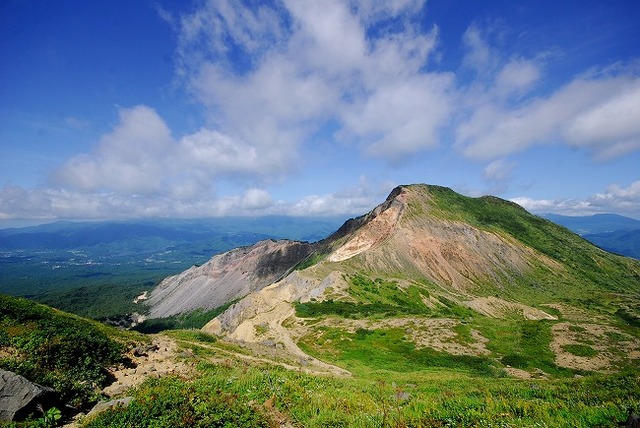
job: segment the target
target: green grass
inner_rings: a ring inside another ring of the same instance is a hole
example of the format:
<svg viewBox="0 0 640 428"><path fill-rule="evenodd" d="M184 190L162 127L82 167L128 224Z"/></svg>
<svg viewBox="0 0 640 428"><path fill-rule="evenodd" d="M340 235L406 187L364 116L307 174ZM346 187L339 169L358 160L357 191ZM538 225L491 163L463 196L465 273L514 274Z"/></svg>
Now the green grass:
<svg viewBox="0 0 640 428"><path fill-rule="evenodd" d="M99 323L61 312L27 300L0 295L0 345L14 351L0 359L0 367L19 374L34 382L51 387L61 392L63 402L80 407L98 399L98 391L108 379L107 369L123 361L122 355L127 345L146 339L139 335L113 329Z"/></svg>
<svg viewBox="0 0 640 428"><path fill-rule="evenodd" d="M350 300L330 300L315 302L295 303L296 315L303 318L313 318L334 315L346 318L356 319L367 318L385 318L411 315L418 316L458 316L462 318L472 315L472 311L444 298L439 298L443 305L436 309L430 308L422 302L430 296L427 289L414 285L410 285L404 288L399 286L397 281L378 278L372 279L362 274L355 274L347 277L350 285L347 291Z"/></svg>
<svg viewBox="0 0 640 428"><path fill-rule="evenodd" d="M163 379L151 379L139 390L135 400L126 409L116 408L108 411L87 423L86 428L119 427L188 428L195 427L237 427L268 428L274 426L269 418L262 413L258 406L252 406L238 400L234 393L218 391L213 395L202 382L186 383L181 378L169 377Z"/></svg>
<svg viewBox="0 0 640 428"><path fill-rule="evenodd" d="M514 203L490 196L475 198L463 196L443 186L411 186L415 192L424 193L426 197L412 198L410 203L409 218L417 218L426 214L444 219L464 222L480 229L508 235L567 267L567 273L563 275L554 274L553 284L558 292L578 292L583 295L591 290L629 292L635 292L640 281L640 263L636 260L617 256L604 252L572 232L552 222L533 215ZM541 275L538 279L549 279L549 273Z"/></svg>
<svg viewBox="0 0 640 428"><path fill-rule="evenodd" d="M153 334L168 330L189 329L200 329L214 318L223 312L239 300L233 300L217 308L208 311L202 310L197 310L184 314L175 315L164 318L155 319L151 318L144 321L133 328L136 331L148 334Z"/></svg>
<svg viewBox="0 0 640 428"><path fill-rule="evenodd" d="M359 329L354 333L349 333L337 328L324 328L320 334L303 338L300 345L304 350L326 361L330 361L349 370L364 374L371 371L400 372L404 373L439 370L443 369L463 372L479 376L499 376L500 371L489 358L476 356L462 355L454 355L429 348L418 349L413 342L406 340L404 329L395 328L370 330L364 329Z"/></svg>
<svg viewBox="0 0 640 428"><path fill-rule="evenodd" d="M511 319L495 319L484 317L476 317L471 325L489 340L487 347L503 365L530 371L538 369L552 376L565 377L573 376L576 372L572 370L557 366L554 361L555 357L550 348L552 337L551 328L554 321L538 321Z"/></svg>
<svg viewBox="0 0 640 428"><path fill-rule="evenodd" d="M296 271L297 270L303 270L312 266L313 266L319 262L325 257L326 257L326 254L318 253L314 252L305 259L295 266Z"/></svg>
<svg viewBox="0 0 640 428"><path fill-rule="evenodd" d="M417 371L387 370L380 368L393 362L376 359L384 357L381 350L375 358L378 369L362 367L350 379L307 374L264 363L253 363L232 359L214 349L203 348L193 360L199 371L193 379L168 378L149 380L134 392L135 404L126 409L115 409L100 416L87 426L93 428L122 426L139 427L227 426L242 427L278 426L285 420L296 426L313 428L328 427L552 427L569 426L579 428L614 425L626 417L626 407L640 405L639 376L633 372L610 375L596 375L578 379L538 380L520 380L472 374L474 370L459 367ZM374 347L383 333L362 331L349 337ZM396 332L385 332L402 342ZM176 333L183 340L187 338L183 333ZM207 362L207 358L216 358L215 362Z"/></svg>
<svg viewBox="0 0 640 428"><path fill-rule="evenodd" d="M598 351L590 346L583 344L568 344L563 346L563 350L577 356L584 357L593 357L598 355Z"/></svg>

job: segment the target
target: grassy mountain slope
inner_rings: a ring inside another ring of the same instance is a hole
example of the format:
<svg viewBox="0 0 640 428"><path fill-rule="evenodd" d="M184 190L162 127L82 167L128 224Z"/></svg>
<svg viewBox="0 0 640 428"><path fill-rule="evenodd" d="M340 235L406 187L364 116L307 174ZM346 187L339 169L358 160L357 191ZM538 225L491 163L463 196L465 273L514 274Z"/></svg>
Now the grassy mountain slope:
<svg viewBox="0 0 640 428"><path fill-rule="evenodd" d="M638 374L633 372L554 380L538 379L523 380L461 372L444 367L428 371L373 370L364 368L350 377L319 375L302 366L296 370L285 367L276 347L269 356L256 356L254 348L228 343L200 333L188 332L174 332L170 335L178 340L186 357L179 358L197 369L188 378L170 377L149 380L133 392L136 400L127 408L116 408L86 422L88 428L120 427L124 426L177 428L199 426L268 427L303 427L307 428L338 427L370 428L377 427L609 427L626 418L626 407L640 405L640 394L637 388ZM381 334L361 332L354 336L351 348L366 355L360 336L376 336ZM381 343L378 337L373 343Z"/></svg>
<svg viewBox="0 0 640 428"><path fill-rule="evenodd" d="M482 230L509 236L560 264L562 270L553 272L552 288L562 287L562 292L571 294L571 289L575 287L581 292L588 292L588 288L611 292L638 292L640 281L640 266L636 261L614 256L601 250L585 240L552 222L533 215L516 204L494 197L469 198L458 194L449 189L435 186L418 186L415 191L421 193L422 197L413 198L412 211L419 213L428 211L430 215L445 219L463 222Z"/></svg>
<svg viewBox="0 0 640 428"><path fill-rule="evenodd" d="M206 326L205 331L249 342L280 343L296 355L307 353L359 375L373 372L411 373L454 371L470 376L568 377L592 372L625 369L639 363L640 262L608 253L562 227L530 214L517 205L494 197L468 198L440 186L413 185L396 188L385 202L368 214L348 222L331 237L320 243L313 258L292 275L238 302Z"/></svg>
<svg viewBox="0 0 640 428"><path fill-rule="evenodd" d="M107 368L123 362L123 353L128 345L145 339L137 334L122 332L99 323L53 309L49 307L23 299L0 294L0 367L19 374L36 383L53 388L62 393L62 402L81 408L98 399L99 390L109 379Z"/></svg>

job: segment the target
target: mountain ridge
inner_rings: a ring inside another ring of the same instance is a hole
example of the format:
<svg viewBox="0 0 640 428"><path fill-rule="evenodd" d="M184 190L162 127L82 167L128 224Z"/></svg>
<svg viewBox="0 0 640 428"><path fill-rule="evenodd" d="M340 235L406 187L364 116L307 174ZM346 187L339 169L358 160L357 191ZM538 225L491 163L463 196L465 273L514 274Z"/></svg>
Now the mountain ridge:
<svg viewBox="0 0 640 428"><path fill-rule="evenodd" d="M444 187L427 185L403 185L394 189L386 200L368 213L350 220L327 238L311 245L307 256L289 263L290 268L277 280L257 287L203 327L203 331L246 343L282 344L297 359L309 354L333 358L315 343L331 331L338 335L351 334L359 329L392 331L397 326L410 326L405 339L417 344L428 343L446 353L458 352L474 358L484 355L513 359L498 352L490 325L533 322L548 330L548 338L561 341L571 334L565 320L583 312L579 319L599 319L614 334L619 325L634 325L640 305L640 262L608 253L561 226L531 214L516 204L491 196L469 198ZM572 359L562 346L549 342L557 356L557 364L547 355L544 370L555 370L556 364L577 368L604 367L602 361ZM477 326L469 332L464 346L451 346L451 337L464 340L453 332L465 330L469 319ZM435 342L420 331L437 328L438 334L448 337ZM518 356L519 366L531 373L534 369L529 357ZM640 353L640 342L630 339L625 345L632 354Z"/></svg>

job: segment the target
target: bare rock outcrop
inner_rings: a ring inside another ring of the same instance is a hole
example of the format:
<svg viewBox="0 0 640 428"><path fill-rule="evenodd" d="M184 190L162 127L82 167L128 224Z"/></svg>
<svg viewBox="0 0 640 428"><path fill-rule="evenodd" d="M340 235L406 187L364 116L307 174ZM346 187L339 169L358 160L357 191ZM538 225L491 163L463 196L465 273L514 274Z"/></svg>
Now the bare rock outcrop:
<svg viewBox="0 0 640 428"><path fill-rule="evenodd" d="M210 310L260 289L279 280L300 262L311 254L313 247L310 243L285 240L278 241L266 240L252 246L239 248L216 256L201 266L195 266L175 276L168 277L152 291L147 302L150 307L149 318L160 318L201 309Z"/></svg>
<svg viewBox="0 0 640 428"><path fill-rule="evenodd" d="M35 384L23 377L12 372L0 369L0 421L10 422L24 419L30 414L37 413L39 408L45 410L58 404L59 394L53 389Z"/></svg>

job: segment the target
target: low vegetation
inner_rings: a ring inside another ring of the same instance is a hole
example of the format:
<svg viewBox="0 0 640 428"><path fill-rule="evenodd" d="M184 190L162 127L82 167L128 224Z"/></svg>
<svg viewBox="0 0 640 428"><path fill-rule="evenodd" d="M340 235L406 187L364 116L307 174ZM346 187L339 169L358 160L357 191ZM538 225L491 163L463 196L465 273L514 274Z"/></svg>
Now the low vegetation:
<svg viewBox="0 0 640 428"><path fill-rule="evenodd" d="M574 427L614 426L616 421L624 420L627 407L640 405L640 393L637 388L640 377L634 372L551 380L521 380L496 376L489 361L455 360L429 351L417 358L409 356L402 362L385 360L385 347L401 339L398 332L381 332L359 331L349 337L357 350L338 358L352 363L354 376L346 378L313 375L286 369L277 365L250 361L230 356L226 347L180 333L175 335L185 347L198 350L191 359L197 366L197 372L191 379L169 378L149 380L134 392L136 400L128 409L116 408L88 422L87 427L183 427L192 426L277 427L284 423L308 428L335 427L549 427L569 426ZM436 360L436 366L428 370L423 368L430 365Z"/></svg>
<svg viewBox="0 0 640 428"><path fill-rule="evenodd" d="M140 332L167 334L180 345L174 356L189 368L179 376L152 377L126 393L134 397L132 403L80 421L87 427L368 427L607 427L625 419L627 407L640 407L638 289L639 263L607 254L560 227L529 214L516 205L493 197L468 198L436 186L419 186L412 189L427 196L409 200L406 217L430 215L495 233L509 242L519 241L544 256L530 262L527 272L510 272L499 278L479 278L472 289L459 290L433 283L419 272L396 268L391 272L366 270L354 260L343 263L343 278L321 298L294 303L295 317L286 305L277 307L284 318L244 325L264 342L239 344L196 330L225 308L148 321L137 327ZM1 354L0 366L17 371L38 382L65 389L78 404L95 400L97 388L106 380L105 367L118 363L125 342L133 338L22 300L3 300L0 341L7 350ZM477 296L504 305L504 313L475 312L465 305L475 292ZM312 255L297 268L315 265L318 271L325 267L323 255ZM77 385L73 383L79 369L86 372ZM289 329L291 336L279 335L279 327ZM296 350L289 338L293 339L306 356ZM79 305L86 294L77 292Z"/></svg>
<svg viewBox="0 0 640 428"><path fill-rule="evenodd" d="M431 195L429 215L463 222L481 229L507 234L565 266L577 277L582 279L579 289L581 293L590 288L602 290L630 292L635 291L640 277L637 260L612 256L564 228L552 222L531 214L517 204L491 196L476 198L466 197L444 187L434 186L423 186L423 190ZM568 291L570 297L578 284L562 283L566 279L559 275L556 279L556 286L562 286L562 291ZM411 208L414 215L424 213L426 208L418 204L426 199L418 199Z"/></svg>
<svg viewBox="0 0 640 428"><path fill-rule="evenodd" d="M134 334L121 332L98 323L67 314L27 300L0 295L0 345L4 352L0 353L0 367L19 374L36 383L53 388L62 393L62 401L80 409L98 399L100 389L108 380L108 368L123 362L123 354L128 344L144 339Z"/></svg>
<svg viewBox="0 0 640 428"><path fill-rule="evenodd" d="M198 310L184 314L174 315L169 317L156 319L148 319L137 325L133 329L141 333L152 334L167 330L188 329L200 329L211 320L238 301L234 300L217 308L210 310Z"/></svg>

